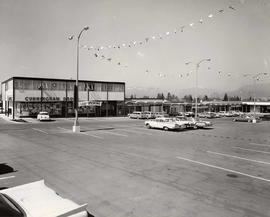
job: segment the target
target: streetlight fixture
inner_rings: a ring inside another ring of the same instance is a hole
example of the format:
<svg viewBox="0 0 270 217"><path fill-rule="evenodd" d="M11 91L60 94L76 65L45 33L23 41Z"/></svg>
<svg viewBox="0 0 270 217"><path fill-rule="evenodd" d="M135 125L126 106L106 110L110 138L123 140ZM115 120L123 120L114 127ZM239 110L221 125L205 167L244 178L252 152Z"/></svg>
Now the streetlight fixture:
<svg viewBox="0 0 270 217"><path fill-rule="evenodd" d="M254 75L252 74L244 74L244 77L251 77L253 80L253 84L254 88L253 86L254 90L252 91L254 91L253 96L254 94L253 99L254 102L253 107L253 118L252 122L255 123L256 123L256 81L259 81L259 77L262 75L267 75L267 73L258 73Z"/></svg>
<svg viewBox="0 0 270 217"><path fill-rule="evenodd" d="M199 61L196 65L196 81L195 96L195 119L197 119L198 113L198 107L197 103L198 104L197 100L197 96L198 82L198 71L201 63L205 61L211 61L211 59L209 58L205 59L203 59ZM192 62L188 62L188 63L185 64L187 65Z"/></svg>
<svg viewBox="0 0 270 217"><path fill-rule="evenodd" d="M77 68L76 83L74 87L74 102L75 116L73 128L73 132L76 133L80 132L80 127L78 119L78 103L79 99L78 88L79 68L79 46L80 38L83 32L89 30L89 26L85 26L80 32L77 38ZM71 36L67 39L72 40L74 38L74 34L73 36Z"/></svg>

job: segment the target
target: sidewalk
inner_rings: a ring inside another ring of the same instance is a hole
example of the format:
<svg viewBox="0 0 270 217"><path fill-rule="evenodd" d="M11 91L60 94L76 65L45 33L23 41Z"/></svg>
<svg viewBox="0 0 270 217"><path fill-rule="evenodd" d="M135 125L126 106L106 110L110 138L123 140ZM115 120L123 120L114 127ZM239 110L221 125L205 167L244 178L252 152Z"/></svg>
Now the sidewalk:
<svg viewBox="0 0 270 217"><path fill-rule="evenodd" d="M13 121L12 116L12 115L7 116L4 114L0 114L0 118L8 122L14 123L27 122L25 121L24 120L19 118L15 118Z"/></svg>
<svg viewBox="0 0 270 217"><path fill-rule="evenodd" d="M36 118L26 117L21 118L15 117L14 121L11 114L9 117L4 114L0 114L0 118L8 122L15 123L25 122L26 123L35 123L39 122ZM121 116L122 117L79 117L79 120L97 120L125 120L129 117L125 117ZM74 119L74 117L62 118L63 117L59 118L52 118L52 120L59 121L73 121Z"/></svg>

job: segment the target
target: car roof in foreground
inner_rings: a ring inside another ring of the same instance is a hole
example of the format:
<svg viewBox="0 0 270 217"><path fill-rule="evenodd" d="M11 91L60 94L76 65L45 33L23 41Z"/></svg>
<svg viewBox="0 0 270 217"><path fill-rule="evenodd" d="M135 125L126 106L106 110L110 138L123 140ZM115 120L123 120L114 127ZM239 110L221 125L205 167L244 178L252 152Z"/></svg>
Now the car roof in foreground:
<svg viewBox="0 0 270 217"><path fill-rule="evenodd" d="M0 193L6 194L11 198L28 213L32 216L39 217L43 217L62 216L60 217L69 216L82 212L86 212L86 208L87 204L80 206L72 201L61 197L58 195L51 189L45 185L44 180L34 182L30 183L7 189L0 191Z"/></svg>

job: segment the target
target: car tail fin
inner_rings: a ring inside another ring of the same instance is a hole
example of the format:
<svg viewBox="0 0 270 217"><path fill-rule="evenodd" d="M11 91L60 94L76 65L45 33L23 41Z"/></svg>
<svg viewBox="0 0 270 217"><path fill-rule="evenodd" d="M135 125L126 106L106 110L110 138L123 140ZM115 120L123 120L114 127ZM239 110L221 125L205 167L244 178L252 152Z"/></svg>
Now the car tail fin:
<svg viewBox="0 0 270 217"><path fill-rule="evenodd" d="M57 217L66 217L76 214L80 212L87 211L86 209L87 205L88 204L84 204L74 209L70 210L66 212L56 216Z"/></svg>

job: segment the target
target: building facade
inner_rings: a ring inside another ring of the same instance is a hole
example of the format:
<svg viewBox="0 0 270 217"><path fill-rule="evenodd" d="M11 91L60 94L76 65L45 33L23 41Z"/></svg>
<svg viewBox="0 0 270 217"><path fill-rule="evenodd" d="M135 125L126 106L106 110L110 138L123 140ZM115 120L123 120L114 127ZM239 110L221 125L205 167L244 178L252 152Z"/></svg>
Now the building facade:
<svg viewBox="0 0 270 217"><path fill-rule="evenodd" d="M167 100L153 99L126 99L126 113L131 113L134 111L144 111L159 112L163 111L169 114L173 114L189 112L195 112L195 103L180 102L178 103L171 102ZM198 102L197 107L199 113L204 112L234 111L249 112L253 112L255 107L256 113L270 113L270 101L266 102L253 102L231 101L201 101L203 102Z"/></svg>
<svg viewBox="0 0 270 217"><path fill-rule="evenodd" d="M74 112L73 105L75 80L38 78L22 77L13 77L1 83L3 107L5 111L6 115L11 115L14 117L34 117L41 111L47 111L51 116L60 117L70 117L74 116ZM119 116L124 115L125 95L125 82L119 82L89 81L80 80L78 85L79 95L79 116Z"/></svg>

